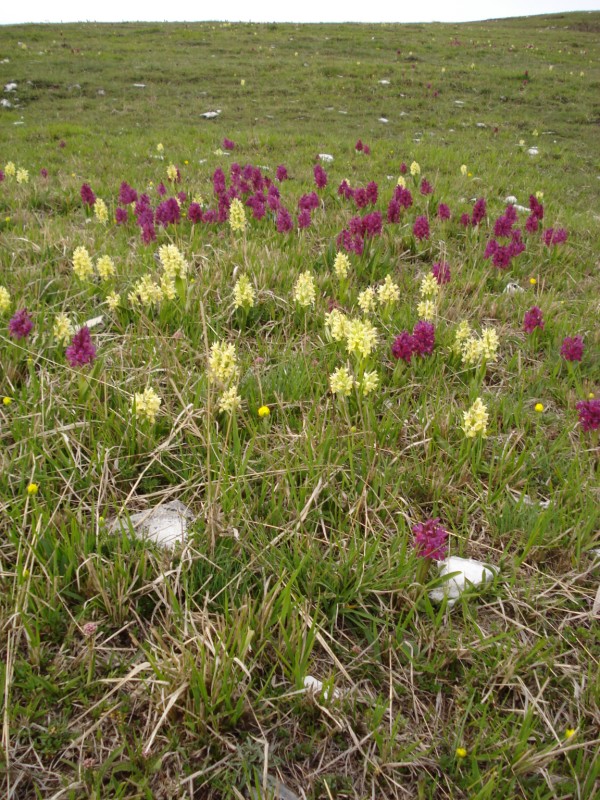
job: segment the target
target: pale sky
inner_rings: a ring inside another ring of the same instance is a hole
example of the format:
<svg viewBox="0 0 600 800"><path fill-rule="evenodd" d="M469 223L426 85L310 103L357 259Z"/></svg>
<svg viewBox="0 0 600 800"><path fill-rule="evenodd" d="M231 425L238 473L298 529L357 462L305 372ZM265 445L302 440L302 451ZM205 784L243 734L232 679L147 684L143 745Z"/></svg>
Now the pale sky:
<svg viewBox="0 0 600 800"><path fill-rule="evenodd" d="M210 20L256 22L426 22L434 21L455 22L563 12L600 10L600 0L499 0L490 4L482 0L464 0L452 3L447 0L422 0L410 3L400 3L396 0L369 0L327 3L322 0L299 0L292 4L277 0L229 0L219 3L196 0L181 0L173 3L157 2L153 0L102 0L91 3L72 0L20 0L16 2L2 0L0 11L0 24L31 22L64 22L87 21L109 22L128 21L198 21Z"/></svg>

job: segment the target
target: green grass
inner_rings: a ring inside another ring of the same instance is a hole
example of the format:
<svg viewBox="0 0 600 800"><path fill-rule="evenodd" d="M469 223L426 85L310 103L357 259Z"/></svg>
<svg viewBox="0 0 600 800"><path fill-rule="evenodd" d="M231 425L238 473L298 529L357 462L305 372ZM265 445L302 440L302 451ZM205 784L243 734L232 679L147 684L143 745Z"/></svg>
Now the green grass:
<svg viewBox="0 0 600 800"><path fill-rule="evenodd" d="M0 114L0 163L29 169L29 183L0 182L0 282L12 296L0 326L0 395L13 401L0 407L0 581L3 795L12 798L240 798L277 776L301 798L593 798L600 782L598 646L598 436L580 427L575 403L600 392L598 269L600 14L583 13L458 25L88 25L0 27L0 84L19 84ZM181 168L181 189L213 206L212 173L235 162L256 164L270 177L285 163L291 179L280 186L282 202L295 214L298 197L314 190L313 167L320 152L335 155L309 229L278 235L272 218L250 219L244 236L224 225L182 224L158 230L158 242L143 246L137 226L112 224L122 179L153 198L171 162ZM336 193L344 177L355 187L379 183L378 208L384 215L402 164L416 160L436 191L428 199L407 174L415 204L356 256L343 286L333 273L337 235L359 211ZM450 553L498 565L493 583L460 599L454 608L429 602L435 571L420 585L411 527L436 515L450 532ZM548 249L535 234L507 271L496 270L482 255L508 194L525 206L534 192L543 192L544 226L568 228L568 242ZM323 321L330 299L358 318L358 293L389 276L400 286L400 302L370 316L379 333L377 349L361 363L328 336ZM105 524L124 509L134 512L174 498L189 504L195 516L188 546L170 553ZM420 279L443 257L453 275L440 294L434 354L406 365L389 354L394 336L417 323ZM191 267L175 298L155 308L132 307L126 297L140 276L162 274L154 255L164 243L176 243ZM66 311L76 327L102 313L105 323L91 331L99 355L93 367L70 368L51 331L57 313ZM208 347L222 339L236 345L242 406L233 418L216 410L222 389L208 377ZM462 319L499 333L498 360L468 368L453 351L455 329ZM379 390L341 400L329 392L329 374L347 362L353 371L378 370ZM118 275L106 283L79 280L71 270L74 249L113 257ZM488 438L469 442L461 429L463 413L479 395L489 408ZM163 401L154 424L132 413L132 398L150 385ZM107 204L112 219L103 226L82 205L78 191L85 180ZM295 281L307 269L315 276L316 305L304 311L292 300ZM256 303L245 315L233 308L233 284L243 272L256 288ZM8 336L8 318L25 306L35 322L31 337L17 342ZM457 222L479 196L487 199L488 215L479 228L466 230ZM571 366L559 356L562 339L575 334L584 337L584 358ZM523 314L539 304L546 327L531 338L522 331ZM341 692L335 700L302 691L306 674ZM430 214L431 239L416 243L411 225L423 213ZM438 201L449 203L454 218L443 224L434 219ZM123 307L112 313L105 303L109 291L121 292ZM230 157L218 152L225 135L237 143ZM359 137L372 148L369 157L354 152ZM216 121L199 115L220 108ZM509 281L524 291L505 294Z"/></svg>

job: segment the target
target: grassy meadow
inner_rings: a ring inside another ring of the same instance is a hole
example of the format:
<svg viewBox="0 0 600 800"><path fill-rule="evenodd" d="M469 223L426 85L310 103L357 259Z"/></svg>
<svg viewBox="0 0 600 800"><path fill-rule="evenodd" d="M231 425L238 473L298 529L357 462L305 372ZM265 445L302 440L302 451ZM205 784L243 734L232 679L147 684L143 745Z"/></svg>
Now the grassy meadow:
<svg viewBox="0 0 600 800"><path fill-rule="evenodd" d="M12 800L281 798L287 800L406 798L590 798L600 792L599 499L600 12L456 25L100 24L0 26L0 628L2 720L0 794ZM189 507L188 539L169 549L144 540L111 520L176 500ZM446 553L493 565L494 579L451 602L429 598L445 586L434 562ZM426 551L417 535L431 535L435 519L445 541ZM307 690L306 677L322 682L323 689Z"/></svg>

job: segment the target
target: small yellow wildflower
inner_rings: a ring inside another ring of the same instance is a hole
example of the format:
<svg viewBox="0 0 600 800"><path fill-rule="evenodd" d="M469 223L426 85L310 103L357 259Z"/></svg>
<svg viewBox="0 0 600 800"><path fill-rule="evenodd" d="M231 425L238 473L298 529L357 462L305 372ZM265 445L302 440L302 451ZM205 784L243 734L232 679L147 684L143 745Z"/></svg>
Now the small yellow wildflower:
<svg viewBox="0 0 600 800"><path fill-rule="evenodd" d="M471 337L471 329L469 324L467 320L464 320L459 323L455 333L455 338L454 351L459 355L462 351L463 345L465 341Z"/></svg>
<svg viewBox="0 0 600 800"><path fill-rule="evenodd" d="M264 405L260 407L259 408L257 412L260 418L264 418L270 415L270 409L268 406Z"/></svg>
<svg viewBox="0 0 600 800"><path fill-rule="evenodd" d="M468 171L468 169L466 165L464 164L462 164L460 168L460 171L462 176L466 176Z"/></svg>
<svg viewBox="0 0 600 800"><path fill-rule="evenodd" d="M97 220L102 224L106 224L108 220L108 210L105 202L101 198L97 198L94 204L94 214Z"/></svg>
<svg viewBox="0 0 600 800"><path fill-rule="evenodd" d="M296 302L302 307L315 306L316 291L313 277L310 271L305 271L298 278L294 287L293 296Z"/></svg>
<svg viewBox="0 0 600 800"><path fill-rule="evenodd" d="M350 396L354 385L354 380L347 367L340 367L333 372L329 377L330 387L332 393L343 396Z"/></svg>
<svg viewBox="0 0 600 800"><path fill-rule="evenodd" d="M377 329L367 320L356 319L354 320L349 320L346 329L346 345L349 353L356 353L363 358L367 358L376 346L377 342Z"/></svg>
<svg viewBox="0 0 600 800"><path fill-rule="evenodd" d="M348 319L345 314L337 309L333 309L330 313L325 315L325 325L331 336L334 341L342 341L345 337L348 323Z"/></svg>
<svg viewBox="0 0 600 800"><path fill-rule="evenodd" d="M16 180L18 184L27 184L29 181L29 171L23 168L18 168L16 175Z"/></svg>
<svg viewBox="0 0 600 800"><path fill-rule="evenodd" d="M345 279L347 277L350 266L350 262L348 256L342 252L338 252L335 259L334 264L334 271L337 278L341 280Z"/></svg>
<svg viewBox="0 0 600 800"><path fill-rule="evenodd" d="M492 328L487 327L482 330L482 335L481 339L482 345L482 356L488 361L492 362L496 360L499 343L499 338L495 330Z"/></svg>
<svg viewBox="0 0 600 800"><path fill-rule="evenodd" d="M224 392L219 399L218 404L218 410L221 412L232 414L241 407L242 400L238 393L237 387L233 386Z"/></svg>
<svg viewBox="0 0 600 800"><path fill-rule="evenodd" d="M115 264L110 256L104 255L97 259L96 264L96 269L100 277L104 282L115 276L116 272Z"/></svg>
<svg viewBox="0 0 600 800"><path fill-rule="evenodd" d="M115 292L112 292L107 296L106 301L108 306L110 310L114 312L120 305L121 301L121 295Z"/></svg>
<svg viewBox="0 0 600 800"><path fill-rule="evenodd" d="M398 301L400 294L399 287L392 279L391 275L388 274L385 279L383 284L378 288L378 297L380 305L391 305Z"/></svg>
<svg viewBox="0 0 600 800"><path fill-rule="evenodd" d="M544 407L542 403L536 403L534 409L536 412L541 413L544 411Z"/></svg>
<svg viewBox="0 0 600 800"><path fill-rule="evenodd" d="M467 438L475 438L479 433L483 439L487 437L487 429L488 417L487 408L483 403L481 398L477 398L468 411L463 412L463 423L462 428Z"/></svg>
<svg viewBox="0 0 600 800"><path fill-rule="evenodd" d="M235 284L233 293L234 295L234 305L236 309L241 308L248 309L254 306L255 302L255 291L248 277L244 274L242 274Z"/></svg>
<svg viewBox="0 0 600 800"><path fill-rule="evenodd" d="M55 318L53 326L53 336L56 342L63 345L67 345L71 339L74 333L74 328L67 314L61 312Z"/></svg>
<svg viewBox="0 0 600 800"><path fill-rule="evenodd" d="M7 163L4 168L4 172L6 176L10 177L14 177L16 173L16 168L14 162L11 161L7 162Z"/></svg>
<svg viewBox="0 0 600 800"><path fill-rule="evenodd" d="M404 177L405 176L400 175L398 178L397 182L397 186L399 186L402 188L406 188L406 181Z"/></svg>
<svg viewBox="0 0 600 800"><path fill-rule="evenodd" d="M538 130L536 129L534 129L532 133L533 136L535 137L539 136Z"/></svg>
<svg viewBox="0 0 600 800"><path fill-rule="evenodd" d="M147 419L149 422L154 423L158 411L161 405L162 400L153 388L147 387L143 392L134 394L133 404L136 413L138 417Z"/></svg>
<svg viewBox="0 0 600 800"><path fill-rule="evenodd" d="M27 494L31 496L37 494L39 489L39 485L35 483L30 483L27 487Z"/></svg>
<svg viewBox="0 0 600 800"><path fill-rule="evenodd" d="M538 201L541 201L544 197L544 192L542 191L536 191L535 196Z"/></svg>
<svg viewBox="0 0 600 800"><path fill-rule="evenodd" d="M366 371L363 376L362 385L361 385L363 396L368 396L372 392L378 388L379 384L379 374L375 371Z"/></svg>
<svg viewBox="0 0 600 800"><path fill-rule="evenodd" d="M435 276L431 271L421 280L420 291L421 297L434 297L439 293L440 287Z"/></svg>
<svg viewBox="0 0 600 800"><path fill-rule="evenodd" d="M417 306L417 313L419 318L430 322L434 320L436 316L436 306L434 301L430 300L422 300Z"/></svg>
<svg viewBox="0 0 600 800"><path fill-rule="evenodd" d="M470 66L470 69L473 70L475 69L475 64L473 61Z"/></svg>
<svg viewBox="0 0 600 800"><path fill-rule="evenodd" d="M532 277L529 280L530 285L534 286L538 283L537 282L536 278Z"/></svg>
<svg viewBox="0 0 600 800"><path fill-rule="evenodd" d="M158 252L160 262L166 276L171 280L178 278L185 279L186 277L189 265L182 254L176 246L172 244L160 246Z"/></svg>
<svg viewBox="0 0 600 800"><path fill-rule="evenodd" d="M415 161L413 161L410 166L410 173L412 177L420 175L421 171L420 165Z"/></svg>
<svg viewBox="0 0 600 800"><path fill-rule="evenodd" d="M215 342L211 347L209 358L209 372L211 380L226 385L238 376L238 371L237 359L234 344L225 342Z"/></svg>
<svg viewBox="0 0 600 800"><path fill-rule="evenodd" d="M185 159L183 163L185 164L183 165L189 165L189 160Z"/></svg>
<svg viewBox="0 0 600 800"><path fill-rule="evenodd" d="M85 280L94 274L93 264L89 254L86 248L82 246L78 246L73 253L73 270L76 276L81 280Z"/></svg>
<svg viewBox="0 0 600 800"><path fill-rule="evenodd" d="M245 79L242 79L240 80L240 84L243 88L246 84L246 80Z"/></svg>
<svg viewBox="0 0 600 800"><path fill-rule="evenodd" d="M0 285L0 313L6 312L10 307L11 303L11 299L9 291L5 287Z"/></svg>
<svg viewBox="0 0 600 800"><path fill-rule="evenodd" d="M469 365L477 364L481 360L482 354L482 340L474 336L470 336L469 338L462 342L461 348L462 360L464 364Z"/></svg>
<svg viewBox="0 0 600 800"><path fill-rule="evenodd" d="M238 198L234 198L231 202L229 210L229 223L231 230L235 232L239 231L242 232L245 230L247 222L244 207L242 203Z"/></svg>
<svg viewBox="0 0 600 800"><path fill-rule="evenodd" d="M13 402L11 397L7 396L4 396L2 401L4 406L8 406L9 405Z"/></svg>
<svg viewBox="0 0 600 800"><path fill-rule="evenodd" d="M566 738L568 739L572 738L575 734L576 733L576 729L567 728L565 734Z"/></svg>
<svg viewBox="0 0 600 800"><path fill-rule="evenodd" d="M174 182L176 181L178 176L178 172L177 168L174 164L170 164L167 168L167 177L169 181Z"/></svg>
<svg viewBox="0 0 600 800"><path fill-rule="evenodd" d="M358 304L362 311L366 314L373 312L375 309L375 300L376 296L373 288L369 287L360 293L357 300Z"/></svg>
<svg viewBox="0 0 600 800"><path fill-rule="evenodd" d="M595 397L595 396L594 392L589 392L588 395L588 399L594 399Z"/></svg>
<svg viewBox="0 0 600 800"><path fill-rule="evenodd" d="M152 278L151 274L146 274L139 279L134 286L133 290L137 295L144 306L149 307L158 304L163 298L163 294L161 288Z"/></svg>
<svg viewBox="0 0 600 800"><path fill-rule="evenodd" d="M442 67L441 70L442 73L445 73L446 72L446 68L444 67Z"/></svg>
<svg viewBox="0 0 600 800"><path fill-rule="evenodd" d="M164 145L163 144L159 142L156 147L158 153L163 153L164 149Z"/></svg>
<svg viewBox="0 0 600 800"><path fill-rule="evenodd" d="M525 141L524 139L520 139L519 142L519 146L525 146Z"/></svg>
<svg viewBox="0 0 600 800"><path fill-rule="evenodd" d="M456 757L460 759L466 758L467 754L467 750L466 749L462 747L457 747L455 753L456 753Z"/></svg>
<svg viewBox="0 0 600 800"><path fill-rule="evenodd" d="M164 299L171 301L176 298L176 288L174 283L167 275L163 275L161 278L160 288Z"/></svg>

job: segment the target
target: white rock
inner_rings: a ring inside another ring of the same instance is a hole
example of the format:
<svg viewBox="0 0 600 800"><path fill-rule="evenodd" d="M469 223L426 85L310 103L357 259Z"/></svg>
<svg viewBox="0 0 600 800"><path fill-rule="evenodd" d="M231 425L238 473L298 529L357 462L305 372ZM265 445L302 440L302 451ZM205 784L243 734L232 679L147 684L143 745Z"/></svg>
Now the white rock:
<svg viewBox="0 0 600 800"><path fill-rule="evenodd" d="M516 197L512 195L510 195L505 198L505 202L508 204L512 205L516 205L518 201Z"/></svg>
<svg viewBox="0 0 600 800"><path fill-rule="evenodd" d="M220 110L215 110L217 111L208 111L201 114L200 117L207 119L213 119L219 116L221 112Z"/></svg>
<svg viewBox="0 0 600 800"><path fill-rule="evenodd" d="M89 329L102 325L105 317L102 315L89 319L83 324Z"/></svg>
<svg viewBox="0 0 600 800"><path fill-rule="evenodd" d="M13 125L17 126L18 125L23 125L25 124L23 120L19 120L14 122Z"/></svg>
<svg viewBox="0 0 600 800"><path fill-rule="evenodd" d="M12 108L12 104L8 99L4 98L3 97L0 101L0 106L4 108Z"/></svg>
<svg viewBox="0 0 600 800"><path fill-rule="evenodd" d="M455 105L462 106L464 106L464 101L459 100L455 100Z"/></svg>
<svg viewBox="0 0 600 800"><path fill-rule="evenodd" d="M481 123L476 123L476 127L481 128L485 128L488 126L484 123L483 123L479 122Z"/></svg>
<svg viewBox="0 0 600 800"><path fill-rule="evenodd" d="M390 122L389 121L388 119L384 117L380 117L379 119L378 117L378 121L385 124L386 123Z"/></svg>
<svg viewBox="0 0 600 800"><path fill-rule="evenodd" d="M448 606L453 606L460 595L471 586L478 586L492 580L497 572L497 568L472 559L467 559L453 556L441 561L437 561L440 577L442 577L455 573L450 579L431 591L429 596L432 601L441 603L444 598L448 598Z"/></svg>
<svg viewBox="0 0 600 800"><path fill-rule="evenodd" d="M140 83L135 83L134 82L133 87L138 88L146 88L146 84Z"/></svg>
<svg viewBox="0 0 600 800"><path fill-rule="evenodd" d="M304 679L304 686L308 694L309 693L315 695L319 694L323 692L323 698L326 700L330 699L328 690L323 691L323 682L307 674ZM336 699L340 697L341 693L337 689L333 689L333 698Z"/></svg>
<svg viewBox="0 0 600 800"><path fill-rule="evenodd" d="M530 209L521 205L517 204L516 203L515 208L516 210L522 212L528 212L531 210Z"/></svg>
<svg viewBox="0 0 600 800"><path fill-rule="evenodd" d="M157 506L153 509L128 515L108 521L108 527L111 532L133 529L133 533L137 538L149 540L167 549L173 549L177 543L183 544L187 539L188 520L193 519L193 515L189 508L178 500L174 500Z"/></svg>
<svg viewBox="0 0 600 800"><path fill-rule="evenodd" d="M334 161L334 157L332 155L325 153L320 153L322 154L318 154L319 159L324 162L329 163L330 163Z"/></svg>
<svg viewBox="0 0 600 800"><path fill-rule="evenodd" d="M512 295L524 291L522 287L518 284L514 282L509 282L506 286L503 293L505 294Z"/></svg>
<svg viewBox="0 0 600 800"><path fill-rule="evenodd" d="M16 90L17 88L17 83L15 82L8 82L4 87L4 91L7 92L12 92Z"/></svg>
<svg viewBox="0 0 600 800"><path fill-rule="evenodd" d="M538 155L539 151L537 147L532 147L528 149L527 152L529 155L534 156Z"/></svg>
<svg viewBox="0 0 600 800"><path fill-rule="evenodd" d="M390 85L390 81L386 79L382 79L381 81L380 79L378 83L382 85Z"/></svg>

